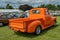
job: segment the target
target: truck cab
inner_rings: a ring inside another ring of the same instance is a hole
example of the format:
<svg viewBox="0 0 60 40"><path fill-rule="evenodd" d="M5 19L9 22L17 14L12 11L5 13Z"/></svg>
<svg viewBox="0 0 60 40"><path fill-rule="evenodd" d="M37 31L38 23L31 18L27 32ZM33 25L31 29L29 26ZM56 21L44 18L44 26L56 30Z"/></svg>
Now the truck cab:
<svg viewBox="0 0 60 40"><path fill-rule="evenodd" d="M10 29L13 29L11 30L22 32L33 33L37 34L37 35L41 33L41 30L47 29L47 28L52 26L55 25L56 25L56 17L50 15L50 14L46 8L34 8L32 9L27 12L23 13L23 14L20 18L10 19L9 20L9 25ZM21 17L24 15L25 15L25 17Z"/></svg>

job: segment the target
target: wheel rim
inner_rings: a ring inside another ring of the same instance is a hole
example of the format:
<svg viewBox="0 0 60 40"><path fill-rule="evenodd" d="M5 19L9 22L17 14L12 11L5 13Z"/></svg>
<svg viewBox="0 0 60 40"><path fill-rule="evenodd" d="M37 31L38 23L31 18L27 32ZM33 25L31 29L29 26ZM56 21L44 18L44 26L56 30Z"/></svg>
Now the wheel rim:
<svg viewBox="0 0 60 40"><path fill-rule="evenodd" d="M41 31L39 25L36 30L36 34L40 34Z"/></svg>

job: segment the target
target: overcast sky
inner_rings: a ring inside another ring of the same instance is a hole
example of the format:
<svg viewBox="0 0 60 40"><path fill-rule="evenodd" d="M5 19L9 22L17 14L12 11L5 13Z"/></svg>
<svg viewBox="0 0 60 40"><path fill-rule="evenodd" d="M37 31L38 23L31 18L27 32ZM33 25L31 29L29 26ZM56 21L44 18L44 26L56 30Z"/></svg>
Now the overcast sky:
<svg viewBox="0 0 60 40"><path fill-rule="evenodd" d="M18 7L20 5L24 4L28 4L34 7L36 7L40 5L41 4L60 4L60 0L0 0L0 7L5 7L7 3L8 4L9 3L10 4L14 7Z"/></svg>

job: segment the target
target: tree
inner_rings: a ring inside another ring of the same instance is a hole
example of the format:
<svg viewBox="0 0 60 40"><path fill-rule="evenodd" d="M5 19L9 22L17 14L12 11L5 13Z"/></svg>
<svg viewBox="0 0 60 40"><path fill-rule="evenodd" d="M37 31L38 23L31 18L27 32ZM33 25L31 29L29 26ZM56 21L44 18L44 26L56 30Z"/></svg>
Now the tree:
<svg viewBox="0 0 60 40"><path fill-rule="evenodd" d="M57 5L57 10L60 10L60 5Z"/></svg>
<svg viewBox="0 0 60 40"><path fill-rule="evenodd" d="M43 4L39 6L38 7L38 8L42 7L43 8L47 8L49 10L55 10L53 11L57 10L60 10L60 5L57 5L57 6L54 4L45 4L47 5Z"/></svg>
<svg viewBox="0 0 60 40"><path fill-rule="evenodd" d="M9 4L7 4L6 7L6 9L13 9L13 7Z"/></svg>
<svg viewBox="0 0 60 40"><path fill-rule="evenodd" d="M54 5L56 4L47 4L46 7L47 8L50 10L54 10L54 11L58 8Z"/></svg>
<svg viewBox="0 0 60 40"><path fill-rule="evenodd" d="M45 4L40 4L42 5L38 6L38 8L42 8L40 7L45 8Z"/></svg>
<svg viewBox="0 0 60 40"><path fill-rule="evenodd" d="M21 5L20 4L19 9L24 11L32 9L33 7L26 4L25 5Z"/></svg>
<svg viewBox="0 0 60 40"><path fill-rule="evenodd" d="M51 6L52 8L52 5L51 4L47 4L46 7L47 8L50 10L52 10Z"/></svg>

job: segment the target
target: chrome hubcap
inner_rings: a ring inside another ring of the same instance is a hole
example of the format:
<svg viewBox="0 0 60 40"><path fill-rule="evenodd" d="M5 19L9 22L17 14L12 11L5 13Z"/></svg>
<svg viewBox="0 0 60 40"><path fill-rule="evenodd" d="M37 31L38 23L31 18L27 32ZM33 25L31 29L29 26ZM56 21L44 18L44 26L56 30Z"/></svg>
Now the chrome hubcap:
<svg viewBox="0 0 60 40"><path fill-rule="evenodd" d="M40 31L40 27L37 27L36 32L36 34L40 34L41 30Z"/></svg>

